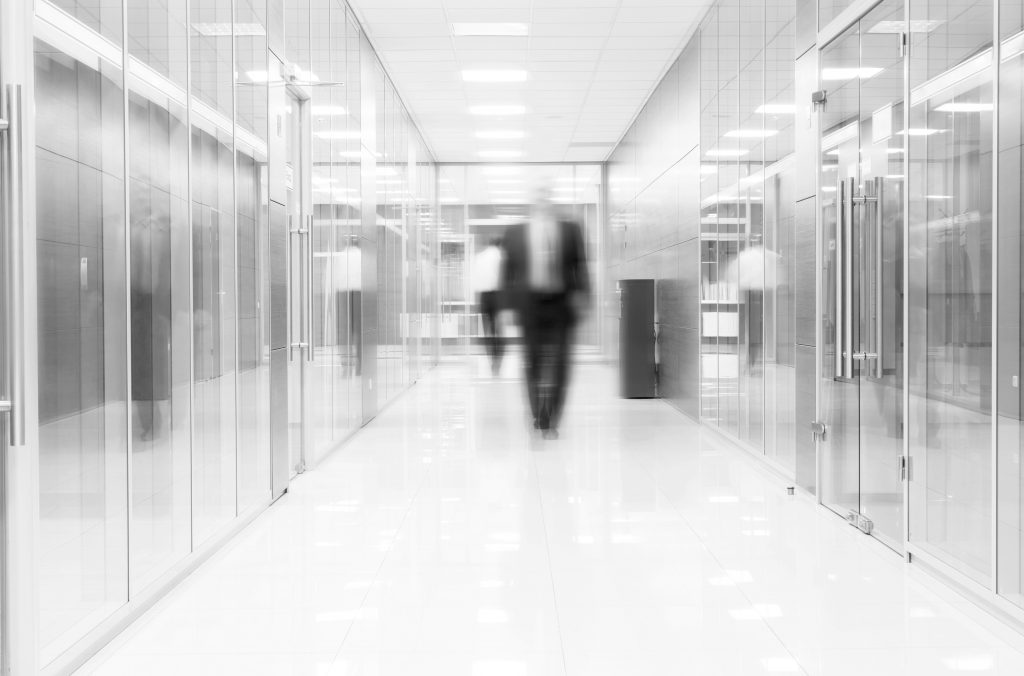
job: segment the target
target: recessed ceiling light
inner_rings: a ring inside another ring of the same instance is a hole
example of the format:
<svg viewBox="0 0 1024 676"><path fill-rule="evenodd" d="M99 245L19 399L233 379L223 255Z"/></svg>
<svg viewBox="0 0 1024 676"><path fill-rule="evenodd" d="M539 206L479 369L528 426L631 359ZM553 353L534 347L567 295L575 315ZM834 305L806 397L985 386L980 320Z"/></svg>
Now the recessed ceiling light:
<svg viewBox="0 0 1024 676"><path fill-rule="evenodd" d="M266 34L262 25L257 23L237 23L233 24L229 22L206 22L202 23L194 23L193 28L201 35L208 37L241 36L261 36Z"/></svg>
<svg viewBox="0 0 1024 676"><path fill-rule="evenodd" d="M483 150L478 152L478 155L483 158L502 159L512 159L521 157L523 153L517 150Z"/></svg>
<svg viewBox="0 0 1024 676"><path fill-rule="evenodd" d="M496 22L480 23L460 23L452 23L452 34L456 36L527 36L529 32L528 24L524 23L500 23Z"/></svg>
<svg viewBox="0 0 1024 676"><path fill-rule="evenodd" d="M313 134L318 138L326 140L357 140L361 138L361 132L357 131L341 131L328 130L316 132Z"/></svg>
<svg viewBox="0 0 1024 676"><path fill-rule="evenodd" d="M476 105L469 108L469 114L487 116L500 116L523 115L525 112L525 107L521 105Z"/></svg>
<svg viewBox="0 0 1024 676"><path fill-rule="evenodd" d="M710 157L740 157L749 153L749 151L745 149L719 149L715 150L709 150L706 154Z"/></svg>
<svg viewBox="0 0 1024 676"><path fill-rule="evenodd" d="M758 107L755 112L759 114L771 115L786 114L795 114L796 110L796 106L793 104L767 103Z"/></svg>
<svg viewBox="0 0 1024 676"><path fill-rule="evenodd" d="M482 173L486 175L493 176L515 175L523 173L521 167L511 166L489 166L482 168Z"/></svg>
<svg viewBox="0 0 1024 676"><path fill-rule="evenodd" d="M312 114L315 116L342 116L347 115L347 111L343 106L325 105L314 105L311 109Z"/></svg>
<svg viewBox="0 0 1024 676"><path fill-rule="evenodd" d="M857 79L869 79L882 72L883 68L873 67L849 67L847 68L823 68L821 72L821 79L824 81L839 81Z"/></svg>
<svg viewBox="0 0 1024 676"><path fill-rule="evenodd" d="M506 140L521 139L525 138L525 134L523 131L515 130L487 130L485 131L479 131L475 133L476 138L491 140Z"/></svg>
<svg viewBox="0 0 1024 676"><path fill-rule="evenodd" d="M936 111L956 113L989 112L994 110L994 105L990 103L952 102L948 102L937 107Z"/></svg>
<svg viewBox="0 0 1024 676"><path fill-rule="evenodd" d="M897 34L905 32L906 22L897 20L886 20L880 21L868 30L869 33L882 34ZM909 23L911 33L924 33L933 31L946 22L943 20L911 20Z"/></svg>
<svg viewBox="0 0 1024 676"><path fill-rule="evenodd" d="M462 70L462 79L467 82L492 83L503 83L524 82L527 78L527 71L518 69L503 69L499 70Z"/></svg>
<svg viewBox="0 0 1024 676"><path fill-rule="evenodd" d="M738 129L729 131L724 134L725 137L736 138L764 138L776 135L779 131L772 129Z"/></svg>
<svg viewBox="0 0 1024 676"><path fill-rule="evenodd" d="M899 135L920 136L930 136L934 134L943 132L945 130L926 128L911 128L906 132L900 130Z"/></svg>

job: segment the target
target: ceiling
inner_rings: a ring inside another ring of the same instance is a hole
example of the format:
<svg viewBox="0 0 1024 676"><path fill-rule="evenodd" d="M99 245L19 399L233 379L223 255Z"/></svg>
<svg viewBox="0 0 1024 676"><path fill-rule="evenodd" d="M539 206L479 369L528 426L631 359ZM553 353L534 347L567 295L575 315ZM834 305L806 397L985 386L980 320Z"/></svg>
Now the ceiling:
<svg viewBox="0 0 1024 676"><path fill-rule="evenodd" d="M603 161L696 28L711 0L350 0L385 67L439 162L519 161L526 162ZM525 23L526 36L454 36L452 25L458 23ZM510 83L464 82L462 72L466 70L526 70L526 81ZM521 105L526 111L520 116L471 115L471 105ZM523 132L523 139L489 140L476 137L477 132ZM514 153L504 157L480 155L489 151Z"/></svg>

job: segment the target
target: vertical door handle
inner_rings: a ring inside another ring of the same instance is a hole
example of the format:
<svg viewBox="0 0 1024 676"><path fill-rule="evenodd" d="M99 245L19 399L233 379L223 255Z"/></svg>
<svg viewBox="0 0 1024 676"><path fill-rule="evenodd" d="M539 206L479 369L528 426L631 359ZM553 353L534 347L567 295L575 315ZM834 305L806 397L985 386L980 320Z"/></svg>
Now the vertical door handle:
<svg viewBox="0 0 1024 676"><path fill-rule="evenodd" d="M877 378L882 378L884 374L884 319L883 315L884 303L883 281L884 277L884 257L883 238L884 226L883 222L884 212L884 177L876 177L874 181L875 185L875 283L875 351L875 374Z"/></svg>
<svg viewBox="0 0 1024 676"><path fill-rule="evenodd" d="M22 119L23 119L22 85L9 85L5 88L6 124L0 126L0 197L4 205L1 224L4 249L4 285L6 289L3 305L5 337L3 355L4 395L0 405L0 412L8 412L9 443L13 446L25 445L25 363L22 330L24 326L24 271L23 260L24 232Z"/></svg>
<svg viewBox="0 0 1024 676"><path fill-rule="evenodd" d="M857 180L849 177L844 193L844 258L843 271L844 277L843 288L844 336L843 340L844 348L843 363L844 377L853 378L854 344L853 297L854 287L853 270L854 258L853 235L853 195Z"/></svg>
<svg viewBox="0 0 1024 676"><path fill-rule="evenodd" d="M306 260L306 296L305 300L306 306L306 333L305 342L307 343L306 354L307 361L314 362L314 344L313 297L313 283L314 279L313 270L314 259L313 232L313 215L309 213L306 217L306 239L307 243Z"/></svg>
<svg viewBox="0 0 1024 676"><path fill-rule="evenodd" d="M835 200L836 216L835 247L835 318L834 322L835 364L835 376L841 378L845 375L844 363L845 355L845 347L843 341L845 333L844 320L844 271L845 249L844 245L845 229L845 179L838 179L836 186L836 196Z"/></svg>

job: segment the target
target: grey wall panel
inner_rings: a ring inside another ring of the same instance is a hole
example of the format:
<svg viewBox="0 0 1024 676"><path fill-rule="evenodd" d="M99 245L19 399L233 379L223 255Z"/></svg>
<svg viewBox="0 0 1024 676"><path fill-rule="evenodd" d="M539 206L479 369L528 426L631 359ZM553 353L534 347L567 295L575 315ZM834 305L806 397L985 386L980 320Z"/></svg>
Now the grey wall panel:
<svg viewBox="0 0 1024 676"><path fill-rule="evenodd" d="M289 396L288 385L288 348L272 349L270 357L271 377L270 397L271 401L270 438L271 448L271 473L272 495L275 499L283 493L288 484L290 472L289 462L288 413ZM298 396L299 392L292 392L291 396Z"/></svg>
<svg viewBox="0 0 1024 676"><path fill-rule="evenodd" d="M699 79L699 35L695 35L686 46L679 58L679 88L678 95L679 125L680 131L678 147L683 154L688 153L699 144L699 116L700 112Z"/></svg>
<svg viewBox="0 0 1024 676"><path fill-rule="evenodd" d="M819 170L818 143L818 115L812 109L810 101L812 93L818 89L818 50L808 51L796 61L795 84L796 109L795 132L796 185L794 191L794 199L801 200L816 194Z"/></svg>
<svg viewBox="0 0 1024 676"><path fill-rule="evenodd" d="M686 328L681 330L680 353L680 381L681 385L680 398L680 410L694 419L699 419L700 411L700 373L699 330Z"/></svg>
<svg viewBox="0 0 1024 676"><path fill-rule="evenodd" d="M796 383L795 392L795 454L795 478L798 485L812 493L816 491L816 452L814 438L810 430L810 423L816 419L815 394L815 374L816 350L812 347L797 345L795 352Z"/></svg>
<svg viewBox="0 0 1024 676"><path fill-rule="evenodd" d="M682 329L669 326L660 326L658 336L659 369L658 388L658 395L675 408L682 410L682 392L684 383L682 373L683 350L682 345Z"/></svg>
<svg viewBox="0 0 1024 676"><path fill-rule="evenodd" d="M818 14L818 0L796 0L795 54L800 55L815 46L817 34Z"/></svg>
<svg viewBox="0 0 1024 676"><path fill-rule="evenodd" d="M287 200L287 191L285 179L285 136L288 126L285 118L288 95L283 87L269 87L268 100L269 129L268 134L269 139L268 148L268 190L270 200L284 205ZM271 72L280 72L281 62L278 58L271 54L269 58Z"/></svg>
<svg viewBox="0 0 1024 676"><path fill-rule="evenodd" d="M285 207L275 202L270 202L269 263L270 295L270 336L271 350L287 347L288 317L288 262L287 258L288 244L287 219Z"/></svg>
<svg viewBox="0 0 1024 676"><path fill-rule="evenodd" d="M814 197L797 202L795 214L794 241L794 306L796 343L807 346L814 346L816 342L816 323L817 319L816 302L816 243L815 234L816 230L817 202Z"/></svg>
<svg viewBox="0 0 1024 676"><path fill-rule="evenodd" d="M692 150L680 161L677 176L679 183L678 197L679 201L677 217L678 221L678 232L677 241L686 241L699 236L700 224L700 155L699 150Z"/></svg>
<svg viewBox="0 0 1024 676"><path fill-rule="evenodd" d="M695 237L680 244L678 258L680 287L680 320L678 325L684 328L699 329L700 287L700 263L699 259L700 243Z"/></svg>

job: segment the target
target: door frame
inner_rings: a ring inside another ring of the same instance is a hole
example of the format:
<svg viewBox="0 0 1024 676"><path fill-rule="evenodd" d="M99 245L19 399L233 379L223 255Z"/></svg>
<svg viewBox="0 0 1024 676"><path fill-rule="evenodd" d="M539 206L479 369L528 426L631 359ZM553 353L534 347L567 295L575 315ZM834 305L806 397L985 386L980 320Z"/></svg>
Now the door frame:
<svg viewBox="0 0 1024 676"><path fill-rule="evenodd" d="M904 355L901 374L903 385L901 396L903 409L902 460L906 469L901 480L902 494L902 539L897 543L902 549L898 553L909 563L911 559L910 526L909 465L910 452L907 419L910 410L909 361L906 354L909 336L909 239L908 235L910 189L904 188L901 201L903 237L902 242L902 282L904 290L902 304L902 330ZM824 420L822 401L822 375L823 341L822 320L824 309L822 286L825 281L822 251L822 197L819 166L823 131L818 123L814 143L815 169L819 175L816 197L815 221L816 233L816 333L815 386L815 420ZM886 0L855 0L827 24L819 28L814 49L817 55L816 72L816 87L821 90L821 54L838 38ZM910 129L910 28L903 33L903 129ZM819 505L833 512L822 500L822 465L823 443L821 435L815 433L816 485L815 498ZM910 0L902 0L904 27L910 27ZM910 158L905 150L904 157L906 173L909 178ZM881 539L875 538L881 544L886 545Z"/></svg>
<svg viewBox="0 0 1024 676"><path fill-rule="evenodd" d="M293 256L289 253L287 278L288 282L287 304L288 330L288 369L299 369L298 393L289 392L288 407L292 406L292 397L298 395L300 431L297 465L292 465L289 450L289 480L294 470L296 476L311 468L314 460L310 449L308 413L309 369L307 363L313 360L312 286L313 242L312 226L313 220L311 178L307 171L312 168L312 140L310 94L306 88L288 83L284 85L284 102L286 106L296 105L296 113L289 124L298 124L298 160L293 168L293 182L297 181L295 193L298 200L298 223L288 223L289 252L297 244L304 263L304 274L297 289L293 288L298 272L293 269ZM296 310L292 297L295 290L299 291L302 304L301 334L297 337L293 335L293 314ZM285 133L290 137L295 129L286 129ZM291 214L286 212L286 218L291 219Z"/></svg>
<svg viewBox="0 0 1024 676"><path fill-rule="evenodd" d="M2 336L4 366L20 366L19 370L4 368L5 395L11 394L12 411L2 427L3 440L0 451L0 573L3 614L0 618L0 674L33 674L38 672L38 532L39 514L38 398L37 369L36 275L35 212L35 120L28 105L34 100L34 48L35 3L12 0L0 0L0 117L8 119L9 106L21 110L4 135L4 162L10 169L0 172L4 187L2 227L5 242L3 274L10 272L16 284L3 283L6 336ZM16 212L7 214L7 196L13 196ZM9 424L16 420L19 429L13 435ZM16 92L13 87L20 87L20 106ZM19 263L12 271L6 263ZM12 147L16 154L7 155Z"/></svg>

